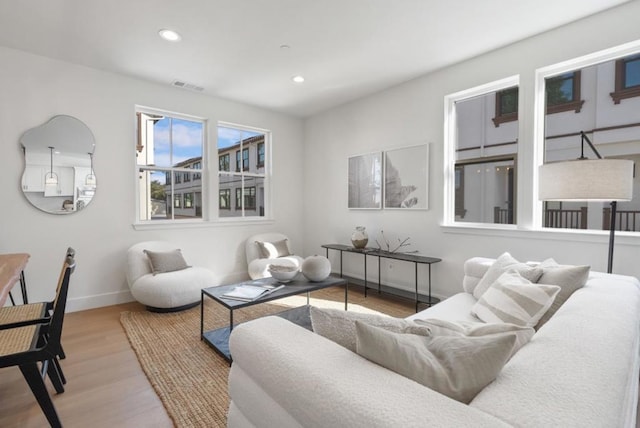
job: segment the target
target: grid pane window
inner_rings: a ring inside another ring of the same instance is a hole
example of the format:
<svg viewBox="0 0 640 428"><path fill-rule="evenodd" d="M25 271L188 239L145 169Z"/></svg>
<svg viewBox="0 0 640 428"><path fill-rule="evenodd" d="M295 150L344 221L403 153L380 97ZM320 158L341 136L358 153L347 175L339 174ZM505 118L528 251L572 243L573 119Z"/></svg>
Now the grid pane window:
<svg viewBox="0 0 640 428"><path fill-rule="evenodd" d="M266 160L266 146L269 141L269 133L229 126L218 126L218 158L225 156L235 156L235 167L231 170L219 169L219 187L229 191L228 195L220 193L219 217L260 217L265 216L266 206L266 177L264 167Z"/></svg>
<svg viewBox="0 0 640 428"><path fill-rule="evenodd" d="M518 86L495 91L480 93L454 101L455 115L455 151L453 169L453 177L455 181L451 187L453 205L452 220L456 222L477 223L516 224L517 177L516 171L518 144L518 120L517 116ZM490 115L494 110L497 116ZM492 121L495 126L490 126Z"/></svg>
<svg viewBox="0 0 640 428"><path fill-rule="evenodd" d="M154 112L141 110L136 113L138 121L138 139L135 146L137 165L139 196L137 206L139 221L198 219L202 219L202 187L201 172L203 163L204 131L205 122L201 120L189 119L158 111Z"/></svg>
<svg viewBox="0 0 640 428"><path fill-rule="evenodd" d="M591 108L588 114L566 113L562 115L550 115L545 119L544 142L544 163L550 163L575 160L583 156L590 159L597 159L597 154L581 136L581 130L600 155L605 158L629 159L640 163L640 126L638 126L637 115L629 114L636 109L631 102L619 102L623 99L640 96L640 88L626 88L621 86L633 82L626 80L626 72L640 66L640 56L636 54L617 60L609 60L584 67L558 76L545 79L548 110L554 100L548 94L561 94L564 99L571 97L571 86L568 82L571 76L584 76L585 85L581 90L581 95ZM611 210L609 202L545 201L542 205L542 227L566 229L610 230ZM616 229L628 231L640 231L640 201L635 200L618 202L618 211L616 219ZM614 101L601 102L600 95L609 89L614 80L618 90L610 94ZM637 173L634 179L634 190L640 187L640 183ZM640 83L639 75L636 82Z"/></svg>

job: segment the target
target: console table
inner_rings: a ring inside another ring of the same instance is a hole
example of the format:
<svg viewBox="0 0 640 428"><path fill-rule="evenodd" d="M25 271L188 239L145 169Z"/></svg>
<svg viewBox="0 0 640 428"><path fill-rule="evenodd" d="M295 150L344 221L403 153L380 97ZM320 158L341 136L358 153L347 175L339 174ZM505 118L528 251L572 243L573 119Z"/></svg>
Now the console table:
<svg viewBox="0 0 640 428"><path fill-rule="evenodd" d="M378 282L377 287L378 293L381 293L380 260L382 258L390 259L413 263L415 267L415 293L414 291L416 312L417 312L419 303L423 303L432 306L441 300L431 296L431 265L442 260L437 258L404 253L395 253L372 248L368 248L358 249L352 246L339 244L325 244L320 246L325 248L327 259L329 255L329 250L339 251L340 255L340 277L344 276L342 268L344 252L362 254L364 262L364 293L366 298L368 288L374 287L368 287L367 272L367 256L378 257ZM418 264L424 264L428 265L428 294L426 300L421 300L418 288Z"/></svg>

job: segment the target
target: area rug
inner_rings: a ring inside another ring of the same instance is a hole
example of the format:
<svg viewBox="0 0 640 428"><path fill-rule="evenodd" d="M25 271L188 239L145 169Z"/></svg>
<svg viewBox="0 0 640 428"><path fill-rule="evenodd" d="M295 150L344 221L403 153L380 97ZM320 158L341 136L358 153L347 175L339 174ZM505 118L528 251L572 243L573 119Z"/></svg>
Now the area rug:
<svg viewBox="0 0 640 428"><path fill-rule="evenodd" d="M200 307L176 313L122 312L120 321L147 377L166 408L176 427L226 427L226 416L229 404L227 381L229 370L229 364L206 344L200 340ZM294 296L288 298L243 309L234 311L234 321L240 322L276 313L288 308L306 304L306 297ZM205 303L205 331L228 325L229 319L228 310L208 299ZM323 307L343 308L344 302L311 298L311 305ZM349 310L361 312L376 312L361 306L350 304Z"/></svg>

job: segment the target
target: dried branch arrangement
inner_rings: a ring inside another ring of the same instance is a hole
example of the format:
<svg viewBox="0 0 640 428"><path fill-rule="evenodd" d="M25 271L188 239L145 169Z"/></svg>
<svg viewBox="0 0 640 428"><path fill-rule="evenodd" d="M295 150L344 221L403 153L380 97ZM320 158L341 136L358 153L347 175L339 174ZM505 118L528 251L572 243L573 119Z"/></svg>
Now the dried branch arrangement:
<svg viewBox="0 0 640 428"><path fill-rule="evenodd" d="M411 245L409 241L411 237L408 237L403 240L397 239L397 244L392 249L390 242L385 236L383 230L380 231L381 239L384 240L384 248L377 239L375 241L378 246L378 250L385 251L391 253L395 253L402 248ZM408 251L411 252L418 252L416 251Z"/></svg>

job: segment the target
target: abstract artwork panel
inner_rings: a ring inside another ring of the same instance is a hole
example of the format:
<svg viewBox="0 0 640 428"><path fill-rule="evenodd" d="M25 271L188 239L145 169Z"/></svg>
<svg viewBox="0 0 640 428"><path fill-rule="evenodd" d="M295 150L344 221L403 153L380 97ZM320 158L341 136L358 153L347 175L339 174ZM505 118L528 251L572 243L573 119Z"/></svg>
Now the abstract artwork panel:
<svg viewBox="0 0 640 428"><path fill-rule="evenodd" d="M403 209L424 210L428 209L428 144L414 146L392 150L385 152L384 209Z"/></svg>
<svg viewBox="0 0 640 428"><path fill-rule="evenodd" d="M353 209L380 209L382 204L382 153L378 152L363 155L353 156L349 158L348 173L348 208Z"/></svg>

